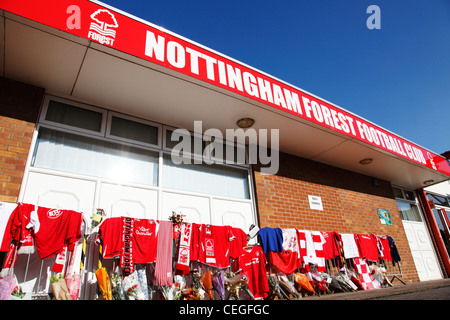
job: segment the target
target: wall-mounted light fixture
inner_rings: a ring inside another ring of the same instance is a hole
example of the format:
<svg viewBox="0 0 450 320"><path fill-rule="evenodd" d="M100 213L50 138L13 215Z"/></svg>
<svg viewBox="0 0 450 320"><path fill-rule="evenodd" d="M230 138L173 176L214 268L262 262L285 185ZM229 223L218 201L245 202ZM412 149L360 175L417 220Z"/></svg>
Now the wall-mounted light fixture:
<svg viewBox="0 0 450 320"><path fill-rule="evenodd" d="M238 120L237 123L238 127L243 128L250 128L255 122L255 120L251 118L246 117Z"/></svg>
<svg viewBox="0 0 450 320"><path fill-rule="evenodd" d="M361 160L358 162L362 165L367 165L373 162L373 159L371 158L366 158Z"/></svg>

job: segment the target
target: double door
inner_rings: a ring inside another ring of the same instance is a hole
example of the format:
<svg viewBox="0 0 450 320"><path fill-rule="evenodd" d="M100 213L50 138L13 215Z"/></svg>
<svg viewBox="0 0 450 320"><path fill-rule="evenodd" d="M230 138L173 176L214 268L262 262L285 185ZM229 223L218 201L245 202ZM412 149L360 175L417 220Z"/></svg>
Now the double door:
<svg viewBox="0 0 450 320"><path fill-rule="evenodd" d="M252 201L247 199L240 200L205 194L197 194L173 190L164 190L158 187L146 187L118 184L94 178L51 172L33 168L26 177L20 201L46 207L75 210L84 213L85 219L89 220L93 212L98 208L103 209L108 217L125 216L147 219L167 220L173 211L185 215L185 220L190 222L219 225L230 225L247 231L251 224L256 224L255 214ZM33 293L47 293L49 289L50 270L54 262L54 258L41 261L36 253L31 255L19 255L16 265L15 273L20 284L27 281L34 285ZM94 299L96 291L96 281L94 273L98 264L98 248L93 241L94 235L88 239L82 276L82 284L80 299ZM81 263L82 249L80 240L75 257L75 271Z"/></svg>
<svg viewBox="0 0 450 320"><path fill-rule="evenodd" d="M410 221L402 220L403 224L408 241L411 252L420 281L434 280L443 278L442 276L437 257L433 248L426 224L422 221Z"/></svg>

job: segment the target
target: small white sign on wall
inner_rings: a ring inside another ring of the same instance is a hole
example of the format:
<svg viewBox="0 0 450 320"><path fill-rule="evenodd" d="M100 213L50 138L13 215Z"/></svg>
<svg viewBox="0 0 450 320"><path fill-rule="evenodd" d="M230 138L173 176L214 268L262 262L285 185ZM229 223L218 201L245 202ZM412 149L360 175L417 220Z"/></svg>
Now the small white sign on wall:
<svg viewBox="0 0 450 320"><path fill-rule="evenodd" d="M321 197L309 195L308 196L310 207L311 209L316 210L322 210L323 212L323 208L322 201Z"/></svg>

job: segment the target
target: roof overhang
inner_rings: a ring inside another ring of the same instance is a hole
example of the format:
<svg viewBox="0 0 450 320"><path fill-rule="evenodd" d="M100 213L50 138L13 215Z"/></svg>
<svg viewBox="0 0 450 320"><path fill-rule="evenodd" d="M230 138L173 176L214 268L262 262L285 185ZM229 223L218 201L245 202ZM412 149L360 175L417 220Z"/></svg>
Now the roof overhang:
<svg viewBox="0 0 450 320"><path fill-rule="evenodd" d="M45 88L47 93L72 99L173 126L193 130L194 120L203 120L203 129L214 128L222 130L237 128L236 121L244 116L255 119L254 129L279 129L280 151L388 181L393 184L412 189L423 188L425 180L436 183L449 179L450 166L444 158L430 151L438 169L431 168L429 164L421 164L396 154L281 109L213 84L139 57L29 19L4 10L0 23L0 41L2 60L0 76ZM369 165L361 165L359 161L366 158L374 159Z"/></svg>

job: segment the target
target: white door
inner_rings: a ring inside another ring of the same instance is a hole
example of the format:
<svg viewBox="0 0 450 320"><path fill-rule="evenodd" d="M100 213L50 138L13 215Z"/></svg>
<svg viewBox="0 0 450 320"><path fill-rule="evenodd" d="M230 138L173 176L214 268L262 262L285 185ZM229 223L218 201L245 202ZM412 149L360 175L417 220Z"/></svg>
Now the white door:
<svg viewBox="0 0 450 320"><path fill-rule="evenodd" d="M110 217L128 216L131 217L145 219L157 219L158 199L158 194L157 190L148 189L105 183L101 183L99 198L98 207L104 209L106 214Z"/></svg>
<svg viewBox="0 0 450 320"><path fill-rule="evenodd" d="M30 172L27 181L22 202L52 208L58 208L78 211L87 214L92 214L93 209L96 183L94 181L78 179L67 177L34 172Z"/></svg>
<svg viewBox="0 0 450 320"><path fill-rule="evenodd" d="M403 224L413 259L419 276L420 281L425 281L430 280L441 279L442 275L440 269L426 226L424 222L409 221L403 220Z"/></svg>
<svg viewBox="0 0 450 320"><path fill-rule="evenodd" d="M208 196L204 196L190 195L172 192L162 192L162 206L159 218L161 220L168 220L168 217L172 215L172 211L185 216L184 219L186 222L203 224L211 224L210 203Z"/></svg>
<svg viewBox="0 0 450 320"><path fill-rule="evenodd" d="M219 225L229 225L235 227L241 228L244 232L248 232L251 225L255 221L251 203L218 199L212 199L212 215L213 219L212 224Z"/></svg>
<svg viewBox="0 0 450 320"><path fill-rule="evenodd" d="M82 212L89 217L93 211L95 191L96 185L94 181L73 178L34 172L30 172L24 190L22 202L50 208L56 208L72 210ZM55 259L51 258L41 261L36 251L33 255L22 254L18 256L15 266L15 273L19 282L30 281L34 282L35 292L48 292L49 288L50 271ZM75 266L79 266L81 257L81 247L79 245L75 259Z"/></svg>

